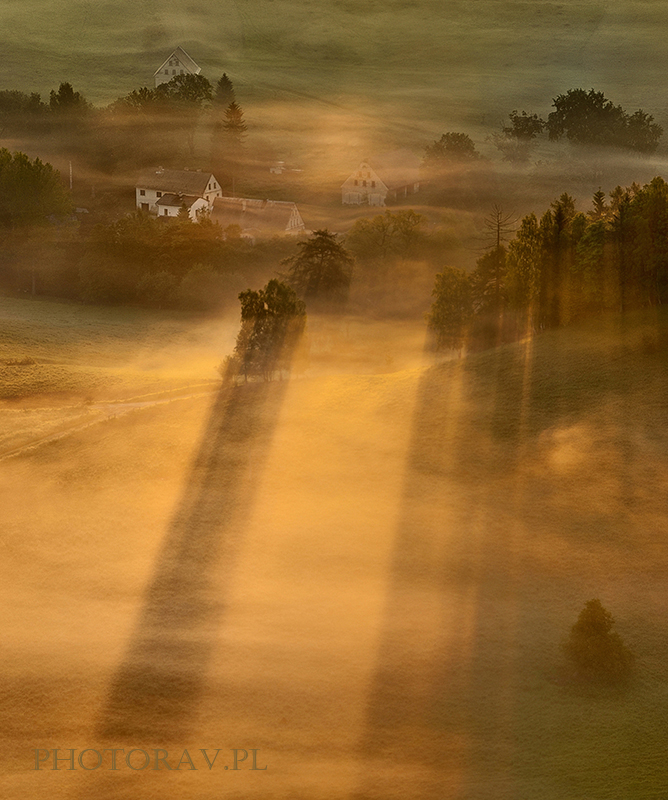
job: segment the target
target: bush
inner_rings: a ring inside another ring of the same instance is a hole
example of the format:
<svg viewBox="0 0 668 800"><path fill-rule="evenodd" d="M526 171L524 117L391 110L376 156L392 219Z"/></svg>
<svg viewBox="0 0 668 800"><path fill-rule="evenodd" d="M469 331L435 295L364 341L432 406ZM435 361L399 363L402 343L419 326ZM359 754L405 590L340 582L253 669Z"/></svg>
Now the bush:
<svg viewBox="0 0 668 800"><path fill-rule="evenodd" d="M612 631L614 620L611 614L604 608L598 599L592 599L586 603L563 646L566 655L575 667L578 677L586 682L622 685L628 682L632 674L634 662L634 656L624 644L618 634Z"/></svg>

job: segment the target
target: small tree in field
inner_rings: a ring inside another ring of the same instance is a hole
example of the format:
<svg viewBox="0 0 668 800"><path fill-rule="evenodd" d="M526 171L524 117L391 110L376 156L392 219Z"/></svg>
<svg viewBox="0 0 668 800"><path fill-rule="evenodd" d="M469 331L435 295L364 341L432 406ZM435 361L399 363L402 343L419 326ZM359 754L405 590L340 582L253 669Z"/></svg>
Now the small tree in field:
<svg viewBox="0 0 668 800"><path fill-rule="evenodd" d="M633 671L634 656L624 644L618 634L612 631L614 620L611 614L602 605L599 599L592 599L586 603L563 646L566 655L575 667L578 677L588 682L621 685L627 683Z"/></svg>
<svg viewBox="0 0 668 800"><path fill-rule="evenodd" d="M228 379L241 374L246 381L249 376L260 376L266 381L270 381L276 371L290 370L293 357L301 341L306 325L305 305L296 295L292 289L273 278L262 290L246 290L239 295L241 306L241 325L234 352L221 367L222 376Z"/></svg>
<svg viewBox="0 0 668 800"><path fill-rule="evenodd" d="M467 328L473 316L473 301L471 281L468 275L462 270L451 267L444 267L443 271L436 276L435 288L432 293L434 300L431 310L427 316L428 328L436 334L436 349L452 349L461 352L466 336Z"/></svg>

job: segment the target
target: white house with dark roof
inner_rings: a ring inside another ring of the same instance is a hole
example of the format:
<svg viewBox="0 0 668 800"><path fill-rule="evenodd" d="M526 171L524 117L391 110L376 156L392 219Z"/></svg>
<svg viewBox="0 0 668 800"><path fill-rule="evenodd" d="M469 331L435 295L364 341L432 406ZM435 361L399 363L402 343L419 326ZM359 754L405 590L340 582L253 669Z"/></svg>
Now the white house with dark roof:
<svg viewBox="0 0 668 800"><path fill-rule="evenodd" d="M355 205L366 204L374 206L384 206L387 197L397 200L418 192L420 187L420 159L408 150L400 149L368 159L364 159L357 168L342 185L342 203Z"/></svg>
<svg viewBox="0 0 668 800"><path fill-rule="evenodd" d="M201 69L191 57L187 54L183 48L178 46L163 63L154 74L155 86L169 81L178 74L192 74L197 75L201 73Z"/></svg>
<svg viewBox="0 0 668 800"><path fill-rule="evenodd" d="M222 196L222 190L219 183L211 172L159 169L144 172L139 176L136 186L136 207L141 210L162 216L177 216L181 207L185 204L191 218L195 221L197 212L202 209L211 210L215 199Z"/></svg>
<svg viewBox="0 0 668 800"><path fill-rule="evenodd" d="M258 238L285 235L297 235L305 232L305 225L295 202L227 197L222 197L214 199L211 219L224 229L231 225L239 226L242 237L255 241Z"/></svg>

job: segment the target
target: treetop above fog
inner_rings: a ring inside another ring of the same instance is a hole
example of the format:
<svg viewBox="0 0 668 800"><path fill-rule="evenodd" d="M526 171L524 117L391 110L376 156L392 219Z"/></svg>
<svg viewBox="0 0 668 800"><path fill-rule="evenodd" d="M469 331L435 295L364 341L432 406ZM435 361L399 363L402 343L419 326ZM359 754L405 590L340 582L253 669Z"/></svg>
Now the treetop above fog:
<svg viewBox="0 0 668 800"><path fill-rule="evenodd" d="M593 88L587 92L582 89L572 89L552 100L555 110L549 114L546 125L550 140L557 140L564 136L570 141L579 144L620 147L646 153L655 152L664 129L653 121L653 117L641 110L629 114L619 105L615 105L601 92L597 92Z"/></svg>

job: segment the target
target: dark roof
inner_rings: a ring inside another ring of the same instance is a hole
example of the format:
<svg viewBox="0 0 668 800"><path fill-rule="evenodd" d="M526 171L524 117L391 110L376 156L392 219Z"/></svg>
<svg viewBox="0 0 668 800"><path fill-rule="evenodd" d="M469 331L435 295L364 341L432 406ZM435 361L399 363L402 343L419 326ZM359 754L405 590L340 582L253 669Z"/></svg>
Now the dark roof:
<svg viewBox="0 0 668 800"><path fill-rule="evenodd" d="M420 159L407 149L400 149L375 156L365 160L390 190L419 182L419 175Z"/></svg>
<svg viewBox="0 0 668 800"><path fill-rule="evenodd" d="M181 207L184 203L188 209L201 197L191 195L175 194L163 194L157 201L156 205L175 207Z"/></svg>
<svg viewBox="0 0 668 800"><path fill-rule="evenodd" d="M299 214L296 203L288 201L280 201L224 197L214 199L211 218L224 228L230 225L239 225L242 230L254 229L264 233L282 233L288 231L288 225L293 214Z"/></svg>
<svg viewBox="0 0 668 800"><path fill-rule="evenodd" d="M206 192L209 182L213 176L210 172L203 172L180 170L157 169L141 173L137 182L137 187L159 190L166 192L180 193L201 196Z"/></svg>

